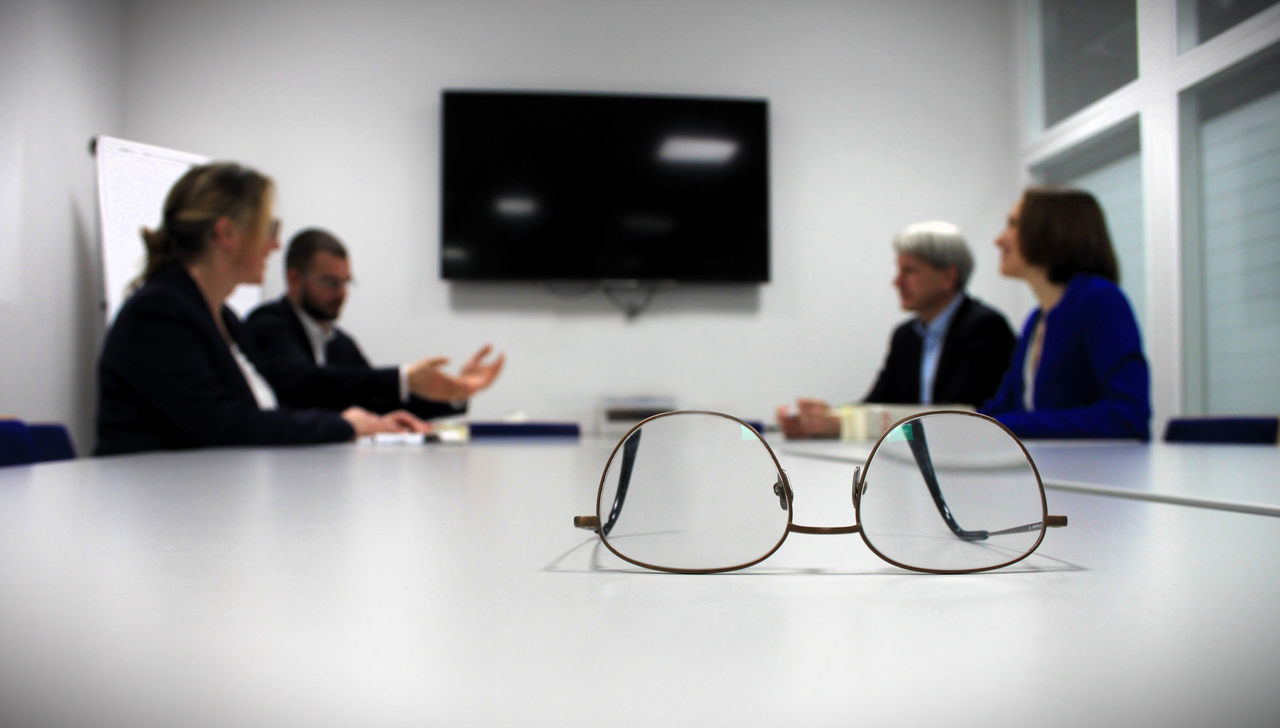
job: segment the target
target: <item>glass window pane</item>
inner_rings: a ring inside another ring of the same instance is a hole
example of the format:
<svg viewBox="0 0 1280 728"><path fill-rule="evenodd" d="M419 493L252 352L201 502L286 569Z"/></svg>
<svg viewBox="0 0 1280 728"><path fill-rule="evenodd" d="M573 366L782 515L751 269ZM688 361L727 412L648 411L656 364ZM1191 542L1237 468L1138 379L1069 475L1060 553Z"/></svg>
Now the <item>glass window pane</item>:
<svg viewBox="0 0 1280 728"><path fill-rule="evenodd" d="M1137 48L1136 3L1115 0L1041 0L1040 10L1043 68L1044 124L1049 127L1137 78L1138 72Z"/></svg>
<svg viewBox="0 0 1280 728"><path fill-rule="evenodd" d="M1277 4L1280 0L1179 0L1179 51L1183 52L1211 39L1273 5Z"/></svg>
<svg viewBox="0 0 1280 728"><path fill-rule="evenodd" d="M1032 171L1035 177L1043 183L1076 187L1092 193L1102 207L1120 266L1121 287L1129 298L1141 330L1146 332L1146 288L1145 239L1140 132L1139 123L1135 119Z"/></svg>
<svg viewBox="0 0 1280 728"><path fill-rule="evenodd" d="M1187 290L1198 290L1199 313L1188 320L1201 330L1189 333L1188 342L1198 343L1198 351L1189 348L1188 356L1199 356L1199 362L1188 362L1188 373L1198 373L1199 393L1189 392L1188 401L1207 414L1280 414L1280 343L1280 63L1274 55L1268 62L1252 64L1250 70L1193 92L1192 169L1198 172L1190 182L1199 186L1193 199L1198 203L1198 230L1193 232L1199 255L1188 272L1199 276Z"/></svg>

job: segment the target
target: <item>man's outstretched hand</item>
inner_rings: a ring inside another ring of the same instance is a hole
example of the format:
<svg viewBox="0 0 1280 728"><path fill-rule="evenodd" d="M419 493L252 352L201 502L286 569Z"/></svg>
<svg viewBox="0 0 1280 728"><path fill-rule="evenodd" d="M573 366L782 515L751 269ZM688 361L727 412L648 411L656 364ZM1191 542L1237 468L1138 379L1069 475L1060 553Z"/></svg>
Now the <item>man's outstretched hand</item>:
<svg viewBox="0 0 1280 728"><path fill-rule="evenodd" d="M492 351L491 345L485 345L464 365L457 376L451 376L441 370L450 360L446 357L431 357L422 359L409 367L408 374L410 392L421 398L435 401L450 402L468 399L476 393L490 386L500 373L505 361L505 355L500 354L490 362L484 360Z"/></svg>
<svg viewBox="0 0 1280 728"><path fill-rule="evenodd" d="M505 354L500 354L491 362L485 362L485 358L492 352L492 345L486 344L470 359L460 372L458 378L467 386L472 388L473 393L489 387L499 374L505 362Z"/></svg>

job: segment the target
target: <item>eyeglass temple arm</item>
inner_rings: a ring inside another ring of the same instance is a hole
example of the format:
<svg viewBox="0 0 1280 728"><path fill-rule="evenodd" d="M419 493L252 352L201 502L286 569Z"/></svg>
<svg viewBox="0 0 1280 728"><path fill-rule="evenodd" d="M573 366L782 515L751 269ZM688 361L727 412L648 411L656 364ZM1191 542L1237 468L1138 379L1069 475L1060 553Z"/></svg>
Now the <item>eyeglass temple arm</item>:
<svg viewBox="0 0 1280 728"><path fill-rule="evenodd" d="M610 533L621 511L625 501L642 433L642 430L638 429L624 442L618 485L613 503L607 520L600 528L600 532L606 536Z"/></svg>
<svg viewBox="0 0 1280 728"><path fill-rule="evenodd" d="M969 531L960 527L947 505L938 482L927 444L923 423L918 419L904 425L910 429L907 440L918 467L936 506L943 520L951 531L959 538L966 541L985 540L991 533L982 530Z"/></svg>
<svg viewBox="0 0 1280 728"><path fill-rule="evenodd" d="M960 528L945 501L936 477L924 432L923 424L918 420L911 423L913 437L907 440L936 505L944 521L957 536L964 540L984 540L990 536L1005 535L1040 530L1044 528L1059 528L1068 526L1068 517L1062 516L1048 515L1042 523L1038 522L992 532L984 531L966 531Z"/></svg>
<svg viewBox="0 0 1280 728"><path fill-rule="evenodd" d="M1019 533L1042 530L1044 528L1055 528L1066 527L1069 519L1065 516L1057 516L1051 515L1046 517L1043 522L1038 522L996 531L988 532L989 536L1005 535Z"/></svg>

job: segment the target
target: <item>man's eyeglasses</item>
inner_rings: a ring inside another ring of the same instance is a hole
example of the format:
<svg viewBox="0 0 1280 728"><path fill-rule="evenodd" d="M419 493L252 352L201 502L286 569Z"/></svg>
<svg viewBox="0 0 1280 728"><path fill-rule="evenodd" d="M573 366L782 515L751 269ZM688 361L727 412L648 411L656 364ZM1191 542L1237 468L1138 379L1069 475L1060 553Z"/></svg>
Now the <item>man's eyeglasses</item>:
<svg viewBox="0 0 1280 728"><path fill-rule="evenodd" d="M835 527L802 526L792 522L793 491L769 444L743 420L715 412L683 411L657 415L639 423L615 446L601 478L596 515L575 517L575 526L595 531L609 550L624 560L646 568L681 573L710 573L747 568L775 553L789 533L824 534L860 533L867 546L884 560L906 569L936 573L965 573L997 569L1022 560L1040 545L1045 527L1066 527L1067 517L1048 515L1043 483L1029 454L1015 435L994 419L970 412L942 411L902 419L880 438L863 466L855 470L852 486L855 525Z"/></svg>
<svg viewBox="0 0 1280 728"><path fill-rule="evenodd" d="M323 275L309 275L308 277L318 285L328 291L333 292L341 291L354 284L354 280L350 278L340 278L335 276Z"/></svg>

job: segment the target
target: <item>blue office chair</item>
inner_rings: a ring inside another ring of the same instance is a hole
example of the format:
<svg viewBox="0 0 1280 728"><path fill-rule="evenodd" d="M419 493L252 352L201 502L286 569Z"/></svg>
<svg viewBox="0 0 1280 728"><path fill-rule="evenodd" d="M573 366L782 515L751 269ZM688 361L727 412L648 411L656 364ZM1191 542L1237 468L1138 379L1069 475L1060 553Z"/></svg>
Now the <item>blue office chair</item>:
<svg viewBox="0 0 1280 728"><path fill-rule="evenodd" d="M74 459L76 455L75 448L68 431L64 425L53 423L27 424L34 445L36 462L47 462Z"/></svg>
<svg viewBox="0 0 1280 728"><path fill-rule="evenodd" d="M1228 417L1226 418L1177 418L1169 420L1166 428L1164 440L1169 442L1252 444L1263 444L1276 445L1280 434L1280 417Z"/></svg>
<svg viewBox="0 0 1280 728"><path fill-rule="evenodd" d="M0 466L27 464L35 462L35 455L36 449L33 439L29 430L23 422L16 420L0 420Z"/></svg>

